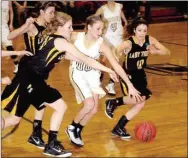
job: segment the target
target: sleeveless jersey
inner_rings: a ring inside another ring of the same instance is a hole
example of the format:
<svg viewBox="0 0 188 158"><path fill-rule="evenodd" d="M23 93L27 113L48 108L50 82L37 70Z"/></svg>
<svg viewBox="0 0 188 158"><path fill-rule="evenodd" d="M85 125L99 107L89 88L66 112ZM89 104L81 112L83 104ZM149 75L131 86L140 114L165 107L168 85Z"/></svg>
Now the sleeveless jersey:
<svg viewBox="0 0 188 158"><path fill-rule="evenodd" d="M121 5L117 3L115 3L115 6L114 11L111 11L107 6L107 5L102 6L103 14L104 12L104 17L108 22L108 28L107 28L105 36L114 36L118 34L123 34L123 30L121 18Z"/></svg>
<svg viewBox="0 0 188 158"><path fill-rule="evenodd" d="M31 52L34 56L36 52L39 48L42 42L42 38L41 40L40 37L42 33L42 31L46 28L43 26L38 25L35 21L33 24L34 24L38 31L37 35L30 37L32 36L28 36L28 33L24 33L24 40L26 48L26 50L30 52ZM25 68L26 68L28 61L32 59L33 56L28 56L24 55L20 60L19 64L19 68L18 72L24 69Z"/></svg>
<svg viewBox="0 0 188 158"><path fill-rule="evenodd" d="M29 36L28 33L24 33L24 39L27 52L28 51L32 52L34 55L37 49L38 50L40 46L41 42L42 44L42 39L40 39L40 37L42 33L42 31L46 28L43 26L38 25L35 21L33 24L34 24L38 31L37 35L33 36Z"/></svg>
<svg viewBox="0 0 188 158"><path fill-rule="evenodd" d="M102 44L103 40L103 38L101 37L88 49L85 47L84 42L85 36L85 32L79 32L76 41L75 40L74 44L78 50L87 56L94 59L98 60L100 57L99 48L100 50L100 45ZM84 63L75 61L72 61L72 66L78 70L83 71L88 71L92 70L92 68L88 66Z"/></svg>
<svg viewBox="0 0 188 158"><path fill-rule="evenodd" d="M54 45L54 42L56 38L64 38L63 36L52 34L54 35L47 36L44 40L41 46L34 57L28 62L28 65L29 69L41 76L45 79L47 79L50 72L55 66L55 64L59 62L64 58L65 52L61 52L56 49Z"/></svg>
<svg viewBox="0 0 188 158"><path fill-rule="evenodd" d="M146 62L147 62L148 53L147 49L146 49L149 44L149 37L148 34L145 38L145 42L142 47L134 42L133 37L130 37L129 40L130 40L132 44L132 48L131 49L127 54L125 57L125 62L124 60L123 67L124 69L129 71L140 70L145 68L147 64Z"/></svg>

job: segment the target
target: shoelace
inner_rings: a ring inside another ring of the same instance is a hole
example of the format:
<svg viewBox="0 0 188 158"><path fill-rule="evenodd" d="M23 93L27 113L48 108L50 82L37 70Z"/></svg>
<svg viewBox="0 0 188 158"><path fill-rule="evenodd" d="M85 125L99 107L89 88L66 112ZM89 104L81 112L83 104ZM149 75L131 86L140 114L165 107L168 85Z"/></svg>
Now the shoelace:
<svg viewBox="0 0 188 158"><path fill-rule="evenodd" d="M126 134L128 134L126 129L124 128L121 130Z"/></svg>
<svg viewBox="0 0 188 158"><path fill-rule="evenodd" d="M54 147L63 151L64 150L65 150L64 146L62 145L60 141L56 140L54 141L54 145L55 143Z"/></svg>
<svg viewBox="0 0 188 158"><path fill-rule="evenodd" d="M40 139L43 144L44 142L42 138L43 134L33 134L33 136Z"/></svg>

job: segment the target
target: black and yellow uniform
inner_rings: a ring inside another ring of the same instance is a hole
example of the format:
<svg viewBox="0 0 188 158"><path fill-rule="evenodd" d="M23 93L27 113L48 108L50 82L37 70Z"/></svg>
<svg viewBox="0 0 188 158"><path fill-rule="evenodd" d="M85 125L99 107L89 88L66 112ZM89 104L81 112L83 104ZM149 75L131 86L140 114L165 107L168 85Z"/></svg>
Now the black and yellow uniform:
<svg viewBox="0 0 188 158"><path fill-rule="evenodd" d="M30 61L29 59L26 69L23 69L20 74L19 83L12 95L11 95L7 98L3 100L2 101L2 106L5 107L4 109L10 112L10 111L15 115L21 117L23 116L31 104L37 109L39 110L45 107L43 104L48 103L52 103L61 98L61 95L56 89L52 88L46 84L45 79L47 79L50 71L54 68L55 64L56 63L60 61L64 56L65 52L59 52L54 46L54 40L57 38L63 38L62 36L56 35L50 35L52 36L47 36L41 45L40 49L36 51L35 57L34 55Z"/></svg>
<svg viewBox="0 0 188 158"><path fill-rule="evenodd" d="M22 70L23 72L26 68L29 60L31 60L33 56L26 56L26 55L22 57L19 63L18 71L16 75L14 77L10 85L7 85L4 90L1 96L2 102L3 104L2 108L8 109L5 107L6 105L9 106L5 103L8 99L9 100L8 102L13 102L11 108L9 107L9 112L11 112L11 110L14 115L15 108L17 108L13 106L16 104L16 99L18 94L18 88L20 84L21 81L20 81L22 74ZM25 33L24 35L24 39L26 50L32 53L33 53L34 56L36 52L39 48L42 42L41 40L42 35L42 31L44 31L45 27L43 26L38 25L37 22L35 22L33 23L38 31L38 33L34 36L29 36L28 33Z"/></svg>
<svg viewBox="0 0 188 158"><path fill-rule="evenodd" d="M34 56L36 52L39 48L43 41L42 34L42 33L45 29L45 27L43 26L38 25L37 22L35 22L33 23L38 31L38 33L34 36L29 36L28 33L24 33L24 39L26 50L27 51L31 52ZM19 64L19 68L18 70L20 71L26 67L27 63L33 56L26 56L26 55L22 57Z"/></svg>
<svg viewBox="0 0 188 158"><path fill-rule="evenodd" d="M147 80L146 75L144 69L145 68L147 64L148 50L146 49L149 44L149 38L148 34L145 38L145 42L144 42L143 46L136 44L133 37L130 37L129 40L131 41L132 45L132 47L125 57L125 62L124 60L123 66L124 70L127 74L134 87L141 93L141 96L146 96L146 100L147 99L151 96L152 92L148 89L147 88ZM121 79L121 84L122 92L125 94L123 95L128 95L127 87L126 83L122 80Z"/></svg>

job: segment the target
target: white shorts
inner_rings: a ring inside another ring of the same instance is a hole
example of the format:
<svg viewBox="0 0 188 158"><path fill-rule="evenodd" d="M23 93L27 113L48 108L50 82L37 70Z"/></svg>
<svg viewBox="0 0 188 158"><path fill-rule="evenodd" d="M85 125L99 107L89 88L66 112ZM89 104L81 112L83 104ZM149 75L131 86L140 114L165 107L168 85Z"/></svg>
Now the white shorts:
<svg viewBox="0 0 188 158"><path fill-rule="evenodd" d="M2 39L2 43L3 47L10 46L12 46L12 41L10 40L8 40L8 36L10 33L10 32L9 28L7 24L2 24L1 28L3 29L1 30L2 32L1 31L2 35L1 34L2 38L0 39Z"/></svg>
<svg viewBox="0 0 188 158"><path fill-rule="evenodd" d="M69 75L71 83L74 88L77 101L78 104L82 103L85 99L93 96L93 94L98 94L100 99L101 98L104 97L106 94L102 87L101 86L100 78L101 72L97 70L93 70L87 71L87 72L83 70L84 71L77 70L77 69L70 66L69 71Z"/></svg>
<svg viewBox="0 0 188 158"><path fill-rule="evenodd" d="M115 35L109 36L111 35L105 35L105 37L104 37L107 42L112 46L115 47L119 45L123 42L123 34L121 34L114 36Z"/></svg>

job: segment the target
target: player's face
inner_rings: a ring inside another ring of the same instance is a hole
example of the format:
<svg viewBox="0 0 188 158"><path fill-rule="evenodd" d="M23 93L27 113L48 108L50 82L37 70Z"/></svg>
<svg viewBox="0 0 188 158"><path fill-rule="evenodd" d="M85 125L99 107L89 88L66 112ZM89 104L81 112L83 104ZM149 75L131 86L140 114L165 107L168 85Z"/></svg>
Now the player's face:
<svg viewBox="0 0 188 158"><path fill-rule="evenodd" d="M70 39L71 32L73 31L72 24L72 20L68 20L62 27L62 31L61 29L62 33L62 34L66 39Z"/></svg>
<svg viewBox="0 0 188 158"><path fill-rule="evenodd" d="M50 23L54 17L55 13L55 7L48 7L44 12L44 16L43 16L45 21L48 23Z"/></svg>
<svg viewBox="0 0 188 158"><path fill-rule="evenodd" d="M143 24L139 24L141 25L138 25L134 31L136 38L140 40L144 40L147 33L147 25Z"/></svg>
<svg viewBox="0 0 188 158"><path fill-rule="evenodd" d="M103 32L104 23L101 21L96 21L93 25L89 25L88 28L89 33L91 34L93 38L98 39L100 36L101 38L101 36Z"/></svg>

